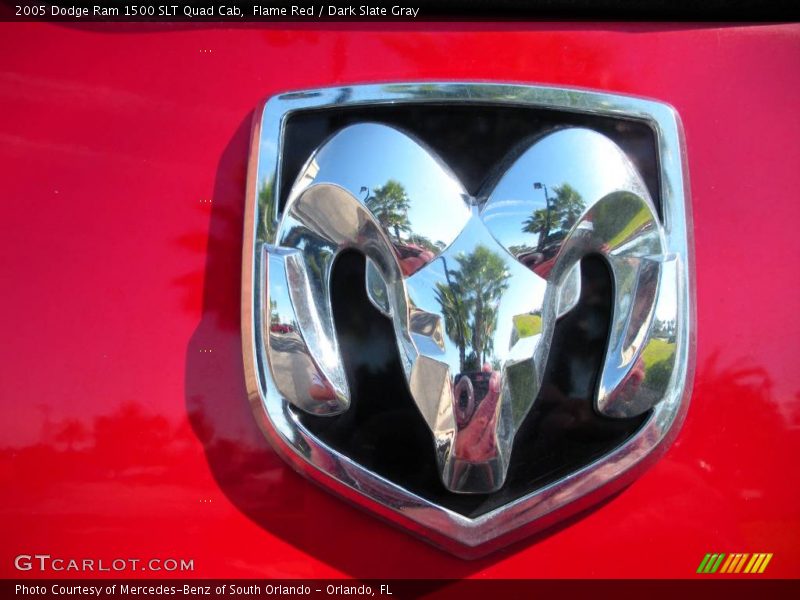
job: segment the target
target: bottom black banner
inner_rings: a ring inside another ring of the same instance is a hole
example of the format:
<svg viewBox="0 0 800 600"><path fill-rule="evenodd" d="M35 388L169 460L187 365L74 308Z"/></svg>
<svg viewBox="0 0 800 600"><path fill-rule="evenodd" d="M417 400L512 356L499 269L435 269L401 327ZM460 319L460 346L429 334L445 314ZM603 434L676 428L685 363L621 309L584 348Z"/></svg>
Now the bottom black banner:
<svg viewBox="0 0 800 600"><path fill-rule="evenodd" d="M424 597L436 600L475 598L498 600L548 595L595 599L609 597L632 596L654 600L699 595L724 594L726 598L757 594L770 598L800 597L800 580L698 578L683 580L262 580L258 579L232 580L122 580L106 579L84 580L58 580L54 579L4 580L0 584L0 597L97 598L164 598L263 598L267 597L296 598L383 598L389 600Z"/></svg>

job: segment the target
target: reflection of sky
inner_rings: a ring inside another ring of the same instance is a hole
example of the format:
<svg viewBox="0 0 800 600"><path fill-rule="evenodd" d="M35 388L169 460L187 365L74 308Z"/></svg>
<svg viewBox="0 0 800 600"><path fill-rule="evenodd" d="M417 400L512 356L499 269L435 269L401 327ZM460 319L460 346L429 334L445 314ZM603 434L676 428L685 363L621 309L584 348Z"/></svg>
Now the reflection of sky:
<svg viewBox="0 0 800 600"><path fill-rule="evenodd" d="M335 183L347 189L357 198L363 201L367 193L360 190L366 187L371 195L391 179L398 181L405 189L410 200L409 216L412 232L434 241L449 243L458 235L471 212L462 197L465 193L458 182L428 152L407 136L389 127L375 124L362 124L342 129L315 158L319 169L314 179L314 183Z"/></svg>
<svg viewBox="0 0 800 600"><path fill-rule="evenodd" d="M505 259L509 275L508 288L504 293L499 304L497 328L494 334L494 356L503 359L508 355L513 327L513 316L525 314L541 309L545 290L545 281L520 264L495 241L480 221L476 218L470 220L463 232L442 255L406 281L409 297L418 308L436 314L441 314L441 307L436 297L436 283L447 285L447 279L445 275L445 261L448 270L453 271L459 269L458 256L472 253L478 245L483 245ZM458 372L459 360L458 347L445 335L446 360L454 373Z"/></svg>
<svg viewBox="0 0 800 600"><path fill-rule="evenodd" d="M677 307L678 293L677 289L678 273L678 265L677 260L667 261L662 264L662 274L657 302L655 312L655 316L658 321L664 322L677 320Z"/></svg>
<svg viewBox="0 0 800 600"><path fill-rule="evenodd" d="M483 220L498 240L507 247L515 245L535 246L540 235L522 232L524 222L536 210L546 208L545 189L534 189L533 184L539 182L547 186L551 202L556 196L555 188L566 183L576 189L586 203L587 207L611 192L624 190L641 192L645 189L628 159L613 142L598 133L583 129L574 128L559 131L540 140L519 157L502 177L483 209Z"/></svg>

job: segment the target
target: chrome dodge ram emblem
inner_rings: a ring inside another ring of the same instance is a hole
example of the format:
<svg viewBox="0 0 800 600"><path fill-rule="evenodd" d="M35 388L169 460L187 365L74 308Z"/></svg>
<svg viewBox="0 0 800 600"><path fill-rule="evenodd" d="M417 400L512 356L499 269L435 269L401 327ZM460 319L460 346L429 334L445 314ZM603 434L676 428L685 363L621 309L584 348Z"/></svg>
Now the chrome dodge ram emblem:
<svg viewBox="0 0 800 600"><path fill-rule="evenodd" d="M280 453L304 473L461 554L484 552L511 538L510 533L526 524L523 533L550 523L556 508L564 515L619 488L627 480L622 475L672 438L683 415L691 345L689 257L679 127L672 109L655 102L572 90L484 84L357 86L287 94L270 99L258 119L248 193L244 256L243 335L250 398L263 429ZM418 469L436 468L437 480L411 484L388 468L372 467L315 430L314 421L347 419L356 373L348 373L334 308L334 273L339 256L356 251L365 258L361 292L389 325L406 390L397 404L412 405L430 433L428 447L415 458ZM582 259L599 256L609 273L611 305L598 369L571 362L572 380L588 380L588 410L599 423L626 423L625 437L536 486L533 466L526 481L525 464L536 461L522 439L538 435L524 424L544 417L532 414L543 387L557 324L582 306ZM477 190L468 190L443 158L423 140L369 107L429 107L449 104L554 109L590 119L576 126L569 118L516 144ZM310 148L300 171L286 174L287 123L294 115L353 107L359 115ZM652 190L621 145L591 126L591 116L641 122L651 129L660 187ZM508 483L510 465L516 476Z"/></svg>

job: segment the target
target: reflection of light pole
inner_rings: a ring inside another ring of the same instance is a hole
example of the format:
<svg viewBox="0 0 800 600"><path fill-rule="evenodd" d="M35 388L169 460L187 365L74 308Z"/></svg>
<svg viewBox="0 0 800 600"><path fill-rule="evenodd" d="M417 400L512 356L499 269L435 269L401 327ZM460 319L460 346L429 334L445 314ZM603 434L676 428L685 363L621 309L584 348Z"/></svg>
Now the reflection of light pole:
<svg viewBox="0 0 800 600"><path fill-rule="evenodd" d="M541 236L539 245L541 250L544 246L543 242L546 241L547 236L549 236L549 232L551 224L550 221L550 200L547 186L540 182L536 182L532 185L534 189L544 189L545 198L546 202L546 214L545 233Z"/></svg>
<svg viewBox="0 0 800 600"><path fill-rule="evenodd" d="M370 197L370 190L369 188L365 186L361 186L360 191L360 193L365 193L366 191L366 194L364 198L365 205L368 201Z"/></svg>

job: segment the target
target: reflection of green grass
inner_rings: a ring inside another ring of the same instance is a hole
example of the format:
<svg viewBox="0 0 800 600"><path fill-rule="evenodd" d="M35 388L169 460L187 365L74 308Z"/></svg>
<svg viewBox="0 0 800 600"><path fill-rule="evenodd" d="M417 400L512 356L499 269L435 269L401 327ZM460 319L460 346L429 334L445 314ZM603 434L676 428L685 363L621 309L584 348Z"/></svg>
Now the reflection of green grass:
<svg viewBox="0 0 800 600"><path fill-rule="evenodd" d="M539 334L541 331L541 316L526 314L524 315L518 315L513 317L513 322L519 338L524 338Z"/></svg>
<svg viewBox="0 0 800 600"><path fill-rule="evenodd" d="M649 219L649 212L646 207L643 206L629 221L627 225L610 240L608 244L612 248L619 244L624 242L630 235L644 224Z"/></svg>
<svg viewBox="0 0 800 600"><path fill-rule="evenodd" d="M676 344L657 339L651 339L641 355L646 368L646 384L653 389L657 391L663 391L668 383L671 375L675 356Z"/></svg>
<svg viewBox="0 0 800 600"><path fill-rule="evenodd" d="M505 372L510 392L511 404L511 410L514 427L519 427L527 411L534 399L531 395L531 390L535 388L535 373L530 361L523 361L506 368Z"/></svg>
<svg viewBox="0 0 800 600"><path fill-rule="evenodd" d="M651 339L648 343L642 354L642 358L646 366L650 367L660 362L670 360L675 350L675 344L659 339Z"/></svg>

